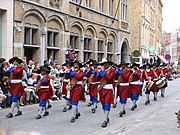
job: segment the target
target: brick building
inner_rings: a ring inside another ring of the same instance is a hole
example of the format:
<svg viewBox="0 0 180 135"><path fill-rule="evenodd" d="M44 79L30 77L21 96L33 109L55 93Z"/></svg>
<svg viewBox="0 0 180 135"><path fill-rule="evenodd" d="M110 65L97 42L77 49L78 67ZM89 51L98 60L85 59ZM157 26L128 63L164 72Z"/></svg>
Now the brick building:
<svg viewBox="0 0 180 135"><path fill-rule="evenodd" d="M106 57L113 61L119 63L121 60L130 61L130 44L129 39L130 35L129 30L129 12L128 0L120 0L120 4L118 0L59 0L15 0L14 24L16 28L14 31L14 55L21 57L25 56L29 59L33 59L41 63L45 60L52 56L61 63L65 61L65 52L69 44L78 54L78 60L85 61L90 58L96 59L99 61L104 57ZM114 18L117 9L117 13L115 18Z"/></svg>
<svg viewBox="0 0 180 135"><path fill-rule="evenodd" d="M133 60L140 63L141 64L149 62L154 62L156 56L160 55L161 54L162 46L162 9L163 5L161 0L133 0L129 2L130 25L130 34L131 32L130 40L132 48L132 53L133 55L134 53L133 52L138 51L140 55L134 56L132 56Z"/></svg>

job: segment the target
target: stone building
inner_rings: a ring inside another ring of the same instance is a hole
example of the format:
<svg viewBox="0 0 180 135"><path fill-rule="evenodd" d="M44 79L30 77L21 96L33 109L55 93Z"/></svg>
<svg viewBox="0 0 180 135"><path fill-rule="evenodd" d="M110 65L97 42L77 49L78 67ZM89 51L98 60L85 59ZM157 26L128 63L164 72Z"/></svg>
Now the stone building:
<svg viewBox="0 0 180 135"><path fill-rule="evenodd" d="M162 41L162 9L163 5L161 0L133 0L129 2L129 13L130 19L129 17L130 23L130 32L131 34L130 39L132 50L132 55L133 61L139 62L141 64L149 62L154 62L155 57L159 55L160 55L162 46L161 47ZM138 55L134 55L137 54L137 53L134 52L138 52Z"/></svg>
<svg viewBox="0 0 180 135"><path fill-rule="evenodd" d="M13 50L13 9L14 3L13 1L15 0L1 0L0 3L0 57L3 57L9 59L11 56L12 58L13 52L12 54Z"/></svg>
<svg viewBox="0 0 180 135"><path fill-rule="evenodd" d="M113 61L119 63L121 60L130 61L130 44L129 39L130 35L129 30L129 5L128 7L129 0L61 0L15 0L14 26L15 24L16 28L14 31L14 56L18 56L21 57L26 56L27 60L32 59L35 61L42 63L51 56L55 59L62 63L65 61L65 52L69 44L78 54L78 60L85 61L90 58L96 59L99 61L104 57L106 57Z"/></svg>

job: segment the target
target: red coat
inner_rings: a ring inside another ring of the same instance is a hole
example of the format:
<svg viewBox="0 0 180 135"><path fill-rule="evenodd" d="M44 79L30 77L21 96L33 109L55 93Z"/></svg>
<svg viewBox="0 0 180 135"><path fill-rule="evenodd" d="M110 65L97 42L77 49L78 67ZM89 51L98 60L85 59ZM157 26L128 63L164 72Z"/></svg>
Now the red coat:
<svg viewBox="0 0 180 135"><path fill-rule="evenodd" d="M141 77L141 71L140 70L136 70L137 74L136 75L132 75L132 79L130 85L130 93L133 94L138 94L142 93L142 86L140 81Z"/></svg>
<svg viewBox="0 0 180 135"><path fill-rule="evenodd" d="M70 78L68 76L64 75L63 78L62 92L62 95L67 95L67 91L66 86L67 86L69 82L64 80L68 80Z"/></svg>
<svg viewBox="0 0 180 135"><path fill-rule="evenodd" d="M113 79L115 74L115 71L112 67L112 70L111 68L109 72L108 70L104 76L106 80L106 84L111 84L112 85L112 89L107 89L103 88L99 93L100 97L100 102L103 103L105 102L110 104L114 104L114 100L113 87L113 81L114 83Z"/></svg>
<svg viewBox="0 0 180 135"><path fill-rule="evenodd" d="M49 87L47 88L40 88L37 93L38 96L40 100L46 100L52 98L53 94L53 92L52 88L50 84L50 77L48 74L46 77L46 81L43 83L41 83L41 87Z"/></svg>
<svg viewBox="0 0 180 135"><path fill-rule="evenodd" d="M157 69L154 70L155 71L155 73L152 71L153 74L152 73L153 81L154 83L151 89L153 92L154 90L159 90L159 88L157 87L156 83L159 80L159 76L161 74L161 70L157 68ZM156 75L155 74L156 73ZM157 76L156 76L157 75Z"/></svg>
<svg viewBox="0 0 180 135"><path fill-rule="evenodd" d="M144 81L148 81L148 77L152 77L153 75L152 70L149 70L149 73L147 70L143 70L142 77L143 82ZM147 72L147 77L146 75Z"/></svg>
<svg viewBox="0 0 180 135"><path fill-rule="evenodd" d="M15 83L11 82L10 85L10 94L15 95L20 95L18 96L26 95L25 90L24 92L24 87L22 86L22 82ZM16 80L22 80L23 76L23 68L24 67L20 66L16 68L15 68L11 74L10 73L11 79L11 81Z"/></svg>
<svg viewBox="0 0 180 135"><path fill-rule="evenodd" d="M97 72L94 74L90 73L90 75L89 79L92 79L88 81L92 81L91 82L89 86L89 95L92 96L98 96L98 88L99 82L98 81Z"/></svg>
<svg viewBox="0 0 180 135"><path fill-rule="evenodd" d="M169 72L168 68L162 68L163 74L164 75L165 75ZM161 88L165 88L168 87L168 83L166 82L164 86Z"/></svg>
<svg viewBox="0 0 180 135"><path fill-rule="evenodd" d="M117 95L121 98L129 98L130 97L130 93L129 84L125 86L121 86L124 85L122 84L129 83L129 76L131 75L131 71L128 69L126 69L122 75L119 76L122 76L122 82L119 83L121 84L117 87L118 91Z"/></svg>
<svg viewBox="0 0 180 135"><path fill-rule="evenodd" d="M83 84L76 84L71 91L70 96L71 101L75 101L84 100L85 99L84 94L84 89L82 85ZM77 70L75 75L74 76L77 80L78 81L83 81L83 77L85 77L85 73L81 70L79 70L81 69ZM72 79L73 78L70 78L70 82Z"/></svg>

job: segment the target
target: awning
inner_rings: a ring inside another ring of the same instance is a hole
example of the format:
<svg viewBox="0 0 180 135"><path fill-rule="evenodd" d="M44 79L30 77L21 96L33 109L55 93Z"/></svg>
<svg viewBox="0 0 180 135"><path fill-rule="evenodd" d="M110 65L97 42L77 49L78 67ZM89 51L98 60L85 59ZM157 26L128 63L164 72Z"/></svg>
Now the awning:
<svg viewBox="0 0 180 135"><path fill-rule="evenodd" d="M168 64L168 61L162 56L158 55L158 56L164 63Z"/></svg>

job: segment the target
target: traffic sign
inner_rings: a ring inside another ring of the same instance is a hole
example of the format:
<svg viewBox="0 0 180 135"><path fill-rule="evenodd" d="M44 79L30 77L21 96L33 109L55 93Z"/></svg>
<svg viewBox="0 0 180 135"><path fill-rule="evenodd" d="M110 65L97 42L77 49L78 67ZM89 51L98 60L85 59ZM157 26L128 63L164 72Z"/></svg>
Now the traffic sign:
<svg viewBox="0 0 180 135"><path fill-rule="evenodd" d="M171 55L170 54L166 54L165 57L166 60L170 60L171 59Z"/></svg>

